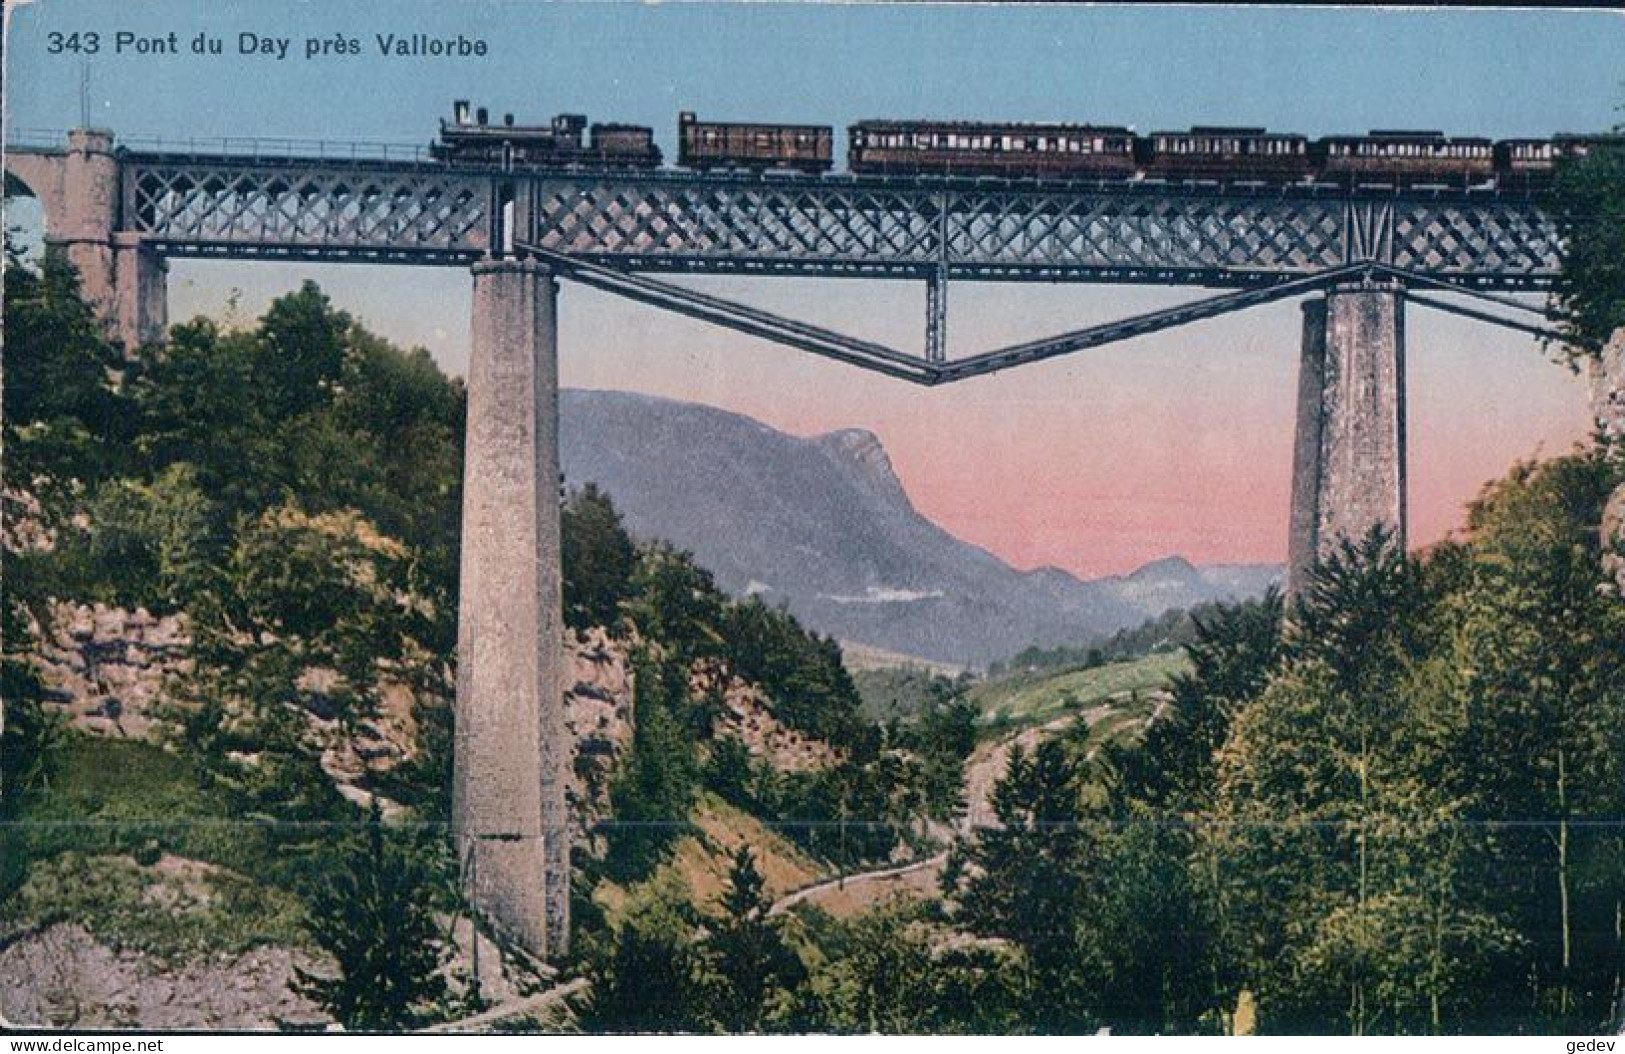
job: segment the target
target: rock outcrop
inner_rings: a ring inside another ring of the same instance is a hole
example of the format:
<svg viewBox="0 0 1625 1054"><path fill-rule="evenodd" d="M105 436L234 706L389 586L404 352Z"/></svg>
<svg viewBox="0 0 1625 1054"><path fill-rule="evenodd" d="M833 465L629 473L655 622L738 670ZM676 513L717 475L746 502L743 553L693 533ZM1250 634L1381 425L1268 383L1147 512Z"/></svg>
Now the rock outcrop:
<svg viewBox="0 0 1625 1054"><path fill-rule="evenodd" d="M0 1012L11 1024L71 1028L138 1028L157 1032L188 1030L275 1030L282 1024L313 1026L325 1025L326 1017L312 1002L290 989L295 967L311 969L317 964L304 952L278 947L257 947L239 955L181 964L164 963L140 953L113 949L76 924L57 924L16 939L0 949Z"/></svg>
<svg viewBox="0 0 1625 1054"><path fill-rule="evenodd" d="M1595 357L1587 357L1585 367L1587 376L1593 420L1603 436L1616 443L1625 441L1625 328L1621 328Z"/></svg>
<svg viewBox="0 0 1625 1054"><path fill-rule="evenodd" d="M604 630L596 628L580 634L567 631L566 652L568 675L566 694L566 726L574 740L576 751L568 791L571 819L578 844L583 844L582 836L610 813L609 786L617 758L630 747L634 728L634 685L626 642L611 638Z"/></svg>
<svg viewBox="0 0 1625 1054"><path fill-rule="evenodd" d="M129 610L99 604L87 605L63 602L56 605L52 626L44 633L36 657L41 676L54 701L70 725L94 734L141 739L150 738L159 722L159 708L168 678L189 671L190 632L185 614L152 615L144 608Z"/></svg>
<svg viewBox="0 0 1625 1054"><path fill-rule="evenodd" d="M715 666L697 668L691 680L691 689L697 697L718 698L722 704L712 731L719 738L736 738L742 742L753 756L780 772L804 772L827 768L839 762L838 754L827 742L809 736L780 722L772 711L771 701L761 689Z"/></svg>
<svg viewBox="0 0 1625 1054"><path fill-rule="evenodd" d="M1597 356L1586 361L1593 418L1602 440L1612 446L1618 456L1625 457L1625 328L1620 328ZM1604 510L1601 526L1604 571L1611 576L1621 596L1625 596L1625 485L1614 492Z"/></svg>

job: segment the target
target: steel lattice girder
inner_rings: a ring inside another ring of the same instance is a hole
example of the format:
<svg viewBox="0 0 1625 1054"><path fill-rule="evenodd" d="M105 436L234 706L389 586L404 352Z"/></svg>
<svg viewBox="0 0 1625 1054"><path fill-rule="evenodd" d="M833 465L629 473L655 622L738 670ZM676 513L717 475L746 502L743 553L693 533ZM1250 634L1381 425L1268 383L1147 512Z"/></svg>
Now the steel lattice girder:
<svg viewBox="0 0 1625 1054"><path fill-rule="evenodd" d="M478 258L490 243L491 205L489 181L421 168L377 169L359 165L352 169L328 165L308 169L200 162L180 163L126 162L122 175L122 227L152 237L164 250L178 255L291 257L375 260L388 259L454 263Z"/></svg>
<svg viewBox="0 0 1625 1054"><path fill-rule="evenodd" d="M1559 237L1554 223L1529 196L1488 192L1419 191L1361 195L1325 188L1174 188L1132 184L1049 187L943 181L654 173L572 174L494 174L405 164L125 155L123 228L148 236L155 248L172 255L266 256L456 264L477 258L510 239L629 270L701 273L912 277L1244 286L1274 283L1365 260L1487 289L1546 289L1559 269Z"/></svg>

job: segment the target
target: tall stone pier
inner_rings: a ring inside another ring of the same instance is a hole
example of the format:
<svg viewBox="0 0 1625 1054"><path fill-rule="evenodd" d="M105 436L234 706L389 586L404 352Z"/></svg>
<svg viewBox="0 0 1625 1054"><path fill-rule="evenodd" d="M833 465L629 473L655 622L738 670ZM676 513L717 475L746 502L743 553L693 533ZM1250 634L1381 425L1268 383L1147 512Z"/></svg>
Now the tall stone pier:
<svg viewBox="0 0 1625 1054"><path fill-rule="evenodd" d="M475 264L464 483L452 824L465 888L473 905L493 926L540 958L555 958L567 951L569 927L569 854L565 793L570 760L563 714L556 283L548 269L531 261L500 259Z"/></svg>
<svg viewBox="0 0 1625 1054"><path fill-rule="evenodd" d="M1375 525L1384 525L1401 545L1405 544L1406 516L1403 291L1390 282L1336 285L1323 298L1303 304L1303 329L1292 489L1287 584L1289 594L1301 589L1313 564L1333 551L1341 540L1359 540Z"/></svg>
<svg viewBox="0 0 1625 1054"><path fill-rule="evenodd" d="M66 152L53 155L14 155L7 158L7 168L43 206L47 250L60 253L78 270L83 295L106 325L109 334L131 352L145 342L161 339L167 325L167 262L138 234L121 231L122 186L112 133L94 129L70 130Z"/></svg>

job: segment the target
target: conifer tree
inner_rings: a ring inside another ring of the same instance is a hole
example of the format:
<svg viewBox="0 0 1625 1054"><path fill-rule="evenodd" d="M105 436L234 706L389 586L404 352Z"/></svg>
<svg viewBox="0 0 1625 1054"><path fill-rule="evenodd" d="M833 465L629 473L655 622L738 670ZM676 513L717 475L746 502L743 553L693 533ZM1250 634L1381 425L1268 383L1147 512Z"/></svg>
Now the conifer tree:
<svg viewBox="0 0 1625 1054"><path fill-rule="evenodd" d="M349 838L334 864L307 897L312 940L336 962L336 976L324 976L298 970L297 988L350 1030L367 1031L403 1029L420 1023L433 1002L445 994L445 982L439 971L443 945L432 913L438 876L420 848L384 826L379 806L373 802L362 830Z"/></svg>
<svg viewBox="0 0 1625 1054"><path fill-rule="evenodd" d="M714 1027L728 1034L759 1032L784 1019L790 1009L790 996L805 980L805 968L787 943L776 920L767 915L771 904L765 890L765 884L749 845L742 845L734 852L725 890L720 900L721 915L713 921L704 951L707 1013Z"/></svg>

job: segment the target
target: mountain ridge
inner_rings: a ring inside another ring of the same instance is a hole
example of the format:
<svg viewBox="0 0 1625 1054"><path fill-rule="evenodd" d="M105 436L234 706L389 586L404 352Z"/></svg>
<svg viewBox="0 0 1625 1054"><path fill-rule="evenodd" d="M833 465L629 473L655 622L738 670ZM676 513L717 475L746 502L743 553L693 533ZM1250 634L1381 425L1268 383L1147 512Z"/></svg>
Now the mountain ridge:
<svg viewBox="0 0 1625 1054"><path fill-rule="evenodd" d="M1213 579L1178 555L1162 558L1122 576L1085 581L1060 568L1015 569L991 552L953 535L917 511L876 434L852 427L805 438L788 435L743 414L654 395L568 388L561 392L560 428L561 460L567 486L593 482L609 493L635 536L663 539L694 554L727 592L783 605L820 633L927 660L981 668L1031 645L1076 644L1133 625L1168 608L1262 591L1258 581L1280 573L1268 565L1228 565Z"/></svg>

